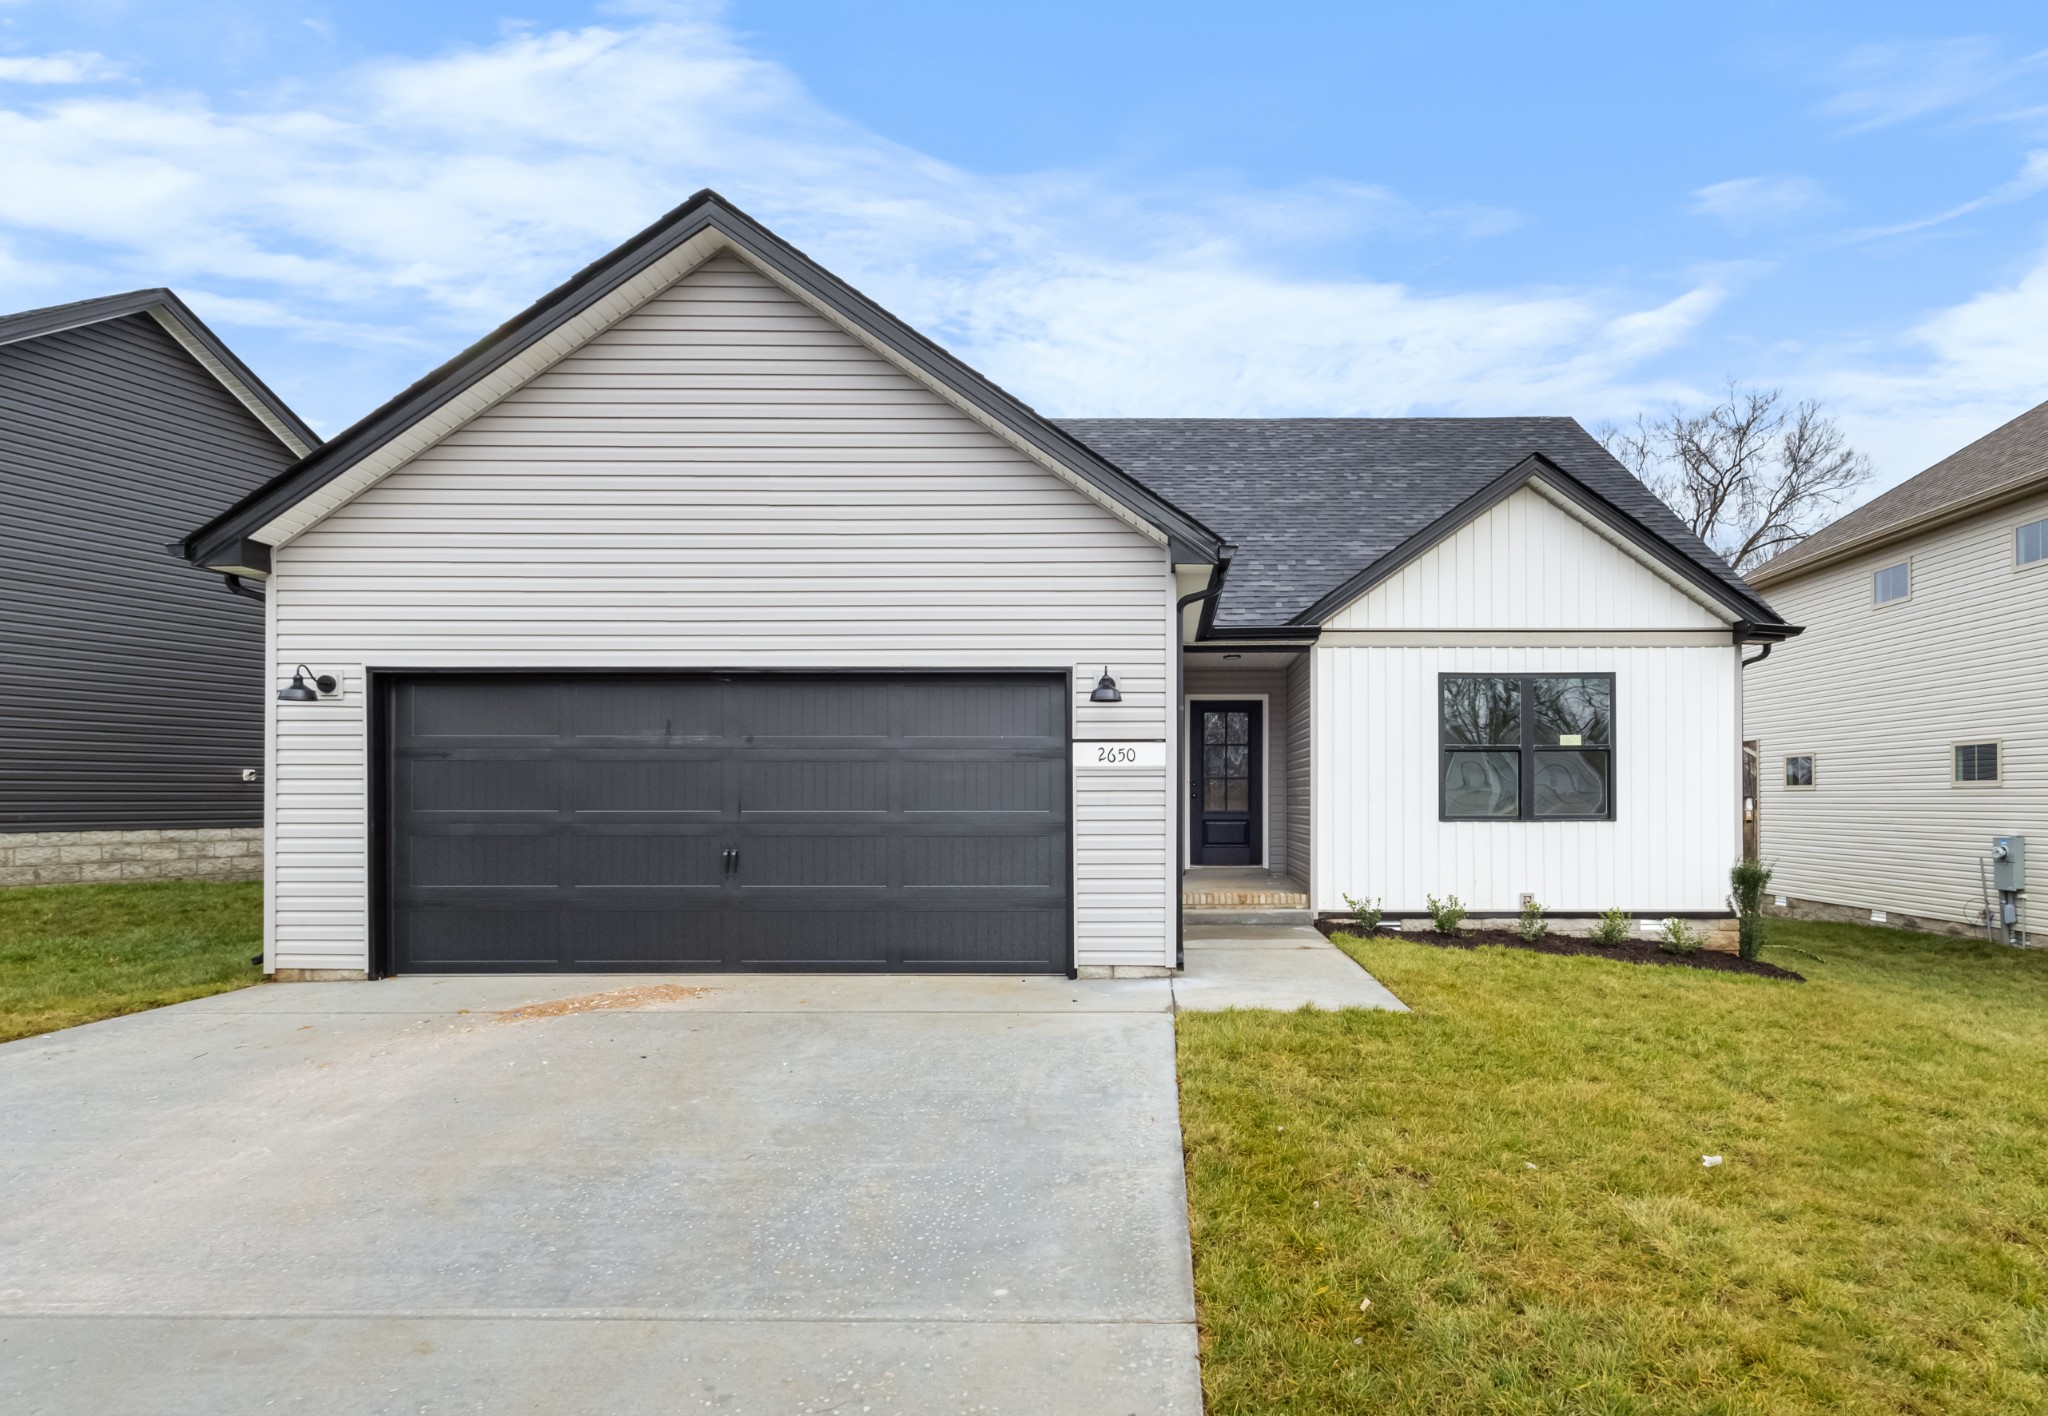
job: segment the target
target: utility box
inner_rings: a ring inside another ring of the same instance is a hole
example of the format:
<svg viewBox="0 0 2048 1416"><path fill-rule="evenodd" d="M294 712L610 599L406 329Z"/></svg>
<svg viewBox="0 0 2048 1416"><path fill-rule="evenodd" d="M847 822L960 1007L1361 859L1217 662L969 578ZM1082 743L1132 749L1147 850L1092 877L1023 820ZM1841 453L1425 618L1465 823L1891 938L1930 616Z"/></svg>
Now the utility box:
<svg viewBox="0 0 2048 1416"><path fill-rule="evenodd" d="M1993 838L1993 887L2000 892L2023 891L2026 887L2025 837L2021 836L1999 836Z"/></svg>

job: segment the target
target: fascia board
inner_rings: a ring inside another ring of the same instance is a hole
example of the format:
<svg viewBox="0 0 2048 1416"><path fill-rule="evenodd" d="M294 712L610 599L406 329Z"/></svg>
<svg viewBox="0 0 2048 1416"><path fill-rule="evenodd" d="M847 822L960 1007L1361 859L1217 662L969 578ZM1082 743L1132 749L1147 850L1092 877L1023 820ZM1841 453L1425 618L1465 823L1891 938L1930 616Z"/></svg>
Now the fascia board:
<svg viewBox="0 0 2048 1416"><path fill-rule="evenodd" d="M148 313L254 417L297 457L305 457L318 445L317 438L309 442L302 432L278 416L272 401L258 395L236 371L217 356L213 349L168 305L159 304L150 306Z"/></svg>
<svg viewBox="0 0 2048 1416"><path fill-rule="evenodd" d="M2038 471L1972 496L1861 536L1813 556L1773 569L1774 561L1745 576L1758 588L1787 583L1811 572L1826 569L1908 539L1931 532L2048 489L2048 471Z"/></svg>

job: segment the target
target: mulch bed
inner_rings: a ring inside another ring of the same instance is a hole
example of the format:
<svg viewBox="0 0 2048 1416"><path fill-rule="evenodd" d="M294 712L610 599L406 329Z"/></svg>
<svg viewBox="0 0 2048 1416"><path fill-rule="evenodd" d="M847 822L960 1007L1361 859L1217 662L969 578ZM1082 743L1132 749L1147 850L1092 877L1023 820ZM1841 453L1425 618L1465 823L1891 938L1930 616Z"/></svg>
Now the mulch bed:
<svg viewBox="0 0 2048 1416"><path fill-rule="evenodd" d="M1376 935L1380 937L1448 948L1502 947L1556 955L1600 957L1627 963L1676 966L1744 974L1804 983L1803 975L1761 960L1746 960L1734 954L1704 949L1689 955L1671 954L1649 941L1610 946L1580 937L1550 935L1532 943L1507 930L1474 930L1454 937L1432 930L1405 928ZM1358 934L1356 924L1342 919L1317 919L1314 924L1326 937L1339 933Z"/></svg>

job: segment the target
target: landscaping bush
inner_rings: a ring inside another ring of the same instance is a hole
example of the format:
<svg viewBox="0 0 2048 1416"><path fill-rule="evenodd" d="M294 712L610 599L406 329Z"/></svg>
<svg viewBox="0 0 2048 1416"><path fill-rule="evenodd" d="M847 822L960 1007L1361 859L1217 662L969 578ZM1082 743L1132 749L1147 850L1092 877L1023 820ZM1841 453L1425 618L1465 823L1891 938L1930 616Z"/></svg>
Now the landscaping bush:
<svg viewBox="0 0 2048 1416"><path fill-rule="evenodd" d="M1756 959L1764 942L1763 900L1774 872L1755 857L1746 857L1735 864L1730 870L1731 896L1729 902L1738 919L1740 957L1746 959Z"/></svg>
<svg viewBox="0 0 2048 1416"><path fill-rule="evenodd" d="M1624 911L1616 907L1604 911L1592 932L1592 936L1598 943L1613 946L1629 942L1632 921Z"/></svg>
<svg viewBox="0 0 2048 1416"><path fill-rule="evenodd" d="M1433 895L1427 896L1427 904L1435 929L1442 934L1455 936L1462 933L1462 926L1468 912L1458 897L1453 894L1440 901Z"/></svg>
<svg viewBox="0 0 2048 1416"><path fill-rule="evenodd" d="M1377 897L1354 898L1347 893L1343 897L1352 914L1359 933L1369 937L1378 931L1383 918L1382 901Z"/></svg>
<svg viewBox="0 0 2048 1416"><path fill-rule="evenodd" d="M1674 917L1665 921L1659 947L1665 952L1678 955L1697 954L1702 946L1702 937L1699 931L1685 920Z"/></svg>
<svg viewBox="0 0 2048 1416"><path fill-rule="evenodd" d="M1542 938L1550 931L1541 906L1533 897L1528 897L1523 904L1516 928L1520 937L1526 941L1533 942Z"/></svg>

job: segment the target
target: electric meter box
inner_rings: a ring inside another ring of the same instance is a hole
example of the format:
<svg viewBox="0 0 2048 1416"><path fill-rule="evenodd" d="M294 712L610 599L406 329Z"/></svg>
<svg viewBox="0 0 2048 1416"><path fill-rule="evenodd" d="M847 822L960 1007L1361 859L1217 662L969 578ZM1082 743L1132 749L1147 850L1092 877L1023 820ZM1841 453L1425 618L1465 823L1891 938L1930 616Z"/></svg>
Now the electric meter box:
<svg viewBox="0 0 2048 1416"><path fill-rule="evenodd" d="M2000 891L2020 891L2026 888L2025 838L2021 836L2000 836L1993 838L1993 886Z"/></svg>

